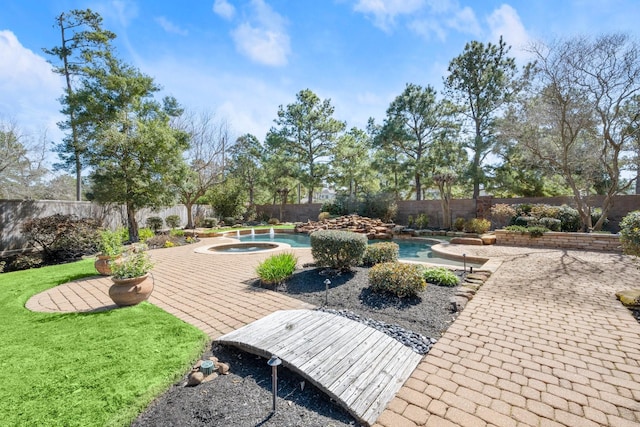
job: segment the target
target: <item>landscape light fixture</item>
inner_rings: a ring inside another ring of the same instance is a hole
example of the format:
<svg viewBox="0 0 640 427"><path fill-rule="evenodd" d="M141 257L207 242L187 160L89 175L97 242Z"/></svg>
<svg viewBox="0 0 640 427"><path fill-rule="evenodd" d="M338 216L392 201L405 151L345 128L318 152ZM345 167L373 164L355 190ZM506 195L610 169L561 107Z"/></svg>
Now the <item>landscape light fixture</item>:
<svg viewBox="0 0 640 427"><path fill-rule="evenodd" d="M328 293L329 287L331 283L332 282L328 279L327 278L324 282L325 286L325 306L328 305Z"/></svg>
<svg viewBox="0 0 640 427"><path fill-rule="evenodd" d="M272 367L272 389L273 395L272 410L275 414L276 410L277 386L277 368L282 362L276 355L272 355L268 362L267 361L268 365Z"/></svg>

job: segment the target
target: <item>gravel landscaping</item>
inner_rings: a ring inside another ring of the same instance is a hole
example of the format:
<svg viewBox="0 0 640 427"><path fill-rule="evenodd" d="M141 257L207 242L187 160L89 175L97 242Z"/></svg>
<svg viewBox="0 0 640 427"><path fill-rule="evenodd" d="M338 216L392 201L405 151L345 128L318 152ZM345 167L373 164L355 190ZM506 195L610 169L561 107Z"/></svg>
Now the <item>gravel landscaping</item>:
<svg viewBox="0 0 640 427"><path fill-rule="evenodd" d="M152 404L131 426L223 426L236 427L259 426L354 426L358 425L350 415L304 379L286 369L279 368L277 411L272 413L271 369L264 359L233 348L214 343L203 359L213 355L230 365L230 373L193 387L186 387L186 376ZM325 301L325 279L331 280L326 310L334 310L345 316L363 321L389 334L411 346L428 346L439 338L456 317L450 310L449 300L456 288L439 287L431 284L417 297L402 299L389 295L373 293L368 289L368 268L355 268L352 273L335 274L314 268L305 268L297 271L293 278L277 290L320 307ZM257 280L252 286L260 286Z"/></svg>

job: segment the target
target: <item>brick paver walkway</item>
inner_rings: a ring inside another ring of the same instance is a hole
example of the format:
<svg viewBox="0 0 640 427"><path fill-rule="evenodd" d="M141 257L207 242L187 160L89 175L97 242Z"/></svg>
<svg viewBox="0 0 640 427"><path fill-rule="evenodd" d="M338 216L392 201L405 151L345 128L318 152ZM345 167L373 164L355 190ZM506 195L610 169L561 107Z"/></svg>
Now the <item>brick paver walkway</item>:
<svg viewBox="0 0 640 427"><path fill-rule="evenodd" d="M392 427L415 426L581 426L640 426L640 325L615 298L615 291L640 286L640 263L629 258L613 254L516 248L453 246L449 251L489 257L504 262L424 359L379 419L377 426ZM254 266L268 255L216 255L194 254L191 245L151 252L156 264L154 269L155 289L149 301L182 319L199 327L214 338L279 309L306 307L305 303L278 293L247 287L247 281L255 277ZM112 307L106 292L111 283L108 278L81 280L57 287L33 297L27 304L29 309L47 311L82 311ZM309 250L297 250L301 264L311 260ZM205 239L204 244L211 244L214 239Z"/></svg>
<svg viewBox="0 0 640 427"><path fill-rule="evenodd" d="M497 247L472 248L467 246L454 248L456 252L501 258L505 261L425 358L378 420L378 425L388 427L421 426L580 426L640 426L640 325L613 295L617 290L640 286L640 263L629 258L612 254Z"/></svg>
<svg viewBox="0 0 640 427"><path fill-rule="evenodd" d="M259 262L272 254L241 254L235 255L194 253L195 244L178 247L149 251L155 264L152 272L154 279L154 290L149 301L181 319L201 329L213 339L278 310L286 309L311 308L309 304L280 293L248 286L247 282L256 277L255 268ZM108 276L83 279L65 284L36 295L27 302L26 307L33 311L56 312L90 311L115 308L107 292L112 283ZM309 250L297 249L296 254L299 258L299 265L312 260ZM229 242L229 238L204 239L198 246Z"/></svg>

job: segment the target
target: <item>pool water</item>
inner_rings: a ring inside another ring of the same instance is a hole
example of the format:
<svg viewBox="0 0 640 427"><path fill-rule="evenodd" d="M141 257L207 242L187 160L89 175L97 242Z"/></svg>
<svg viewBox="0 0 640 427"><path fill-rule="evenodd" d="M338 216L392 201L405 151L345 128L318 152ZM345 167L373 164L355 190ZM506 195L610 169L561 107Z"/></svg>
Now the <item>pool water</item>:
<svg viewBox="0 0 640 427"><path fill-rule="evenodd" d="M419 261L458 266L463 266L461 262L434 257L431 248L432 244L429 242L413 240L394 240L399 246L399 259L415 261ZM239 238L240 242L270 242L270 241L289 244L292 248L306 248L310 247L310 239L308 235L304 234L298 234L276 233L273 238L268 234L244 235ZM373 240L369 243L375 243L380 241Z"/></svg>

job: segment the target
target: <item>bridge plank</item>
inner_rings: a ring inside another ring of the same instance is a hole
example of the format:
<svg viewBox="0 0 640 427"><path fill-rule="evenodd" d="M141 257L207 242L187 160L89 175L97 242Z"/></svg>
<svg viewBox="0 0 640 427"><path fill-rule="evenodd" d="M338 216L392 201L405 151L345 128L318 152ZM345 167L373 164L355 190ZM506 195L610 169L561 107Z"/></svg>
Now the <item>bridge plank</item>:
<svg viewBox="0 0 640 427"><path fill-rule="evenodd" d="M222 343L236 346L244 350L267 358L276 355L283 361L283 365L304 377L342 406L361 422L367 425L373 424L421 360L422 356L383 333L361 323L334 314L311 310L281 310L216 339Z"/></svg>

